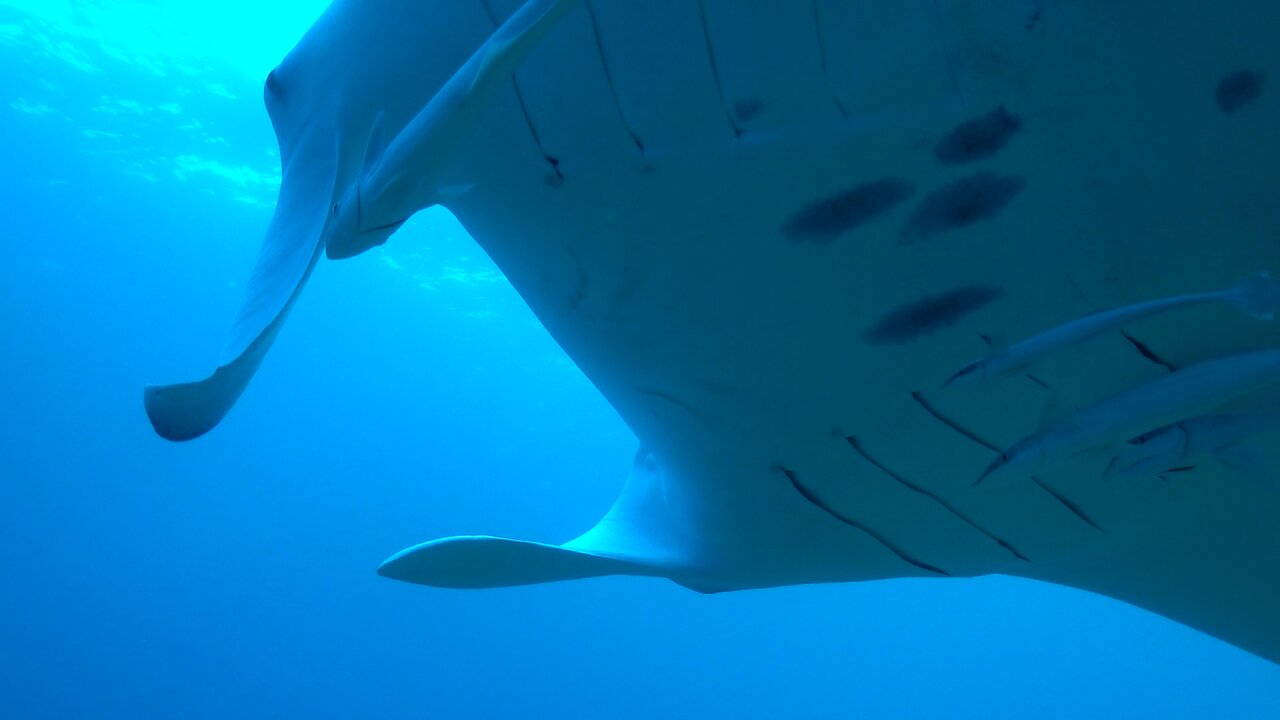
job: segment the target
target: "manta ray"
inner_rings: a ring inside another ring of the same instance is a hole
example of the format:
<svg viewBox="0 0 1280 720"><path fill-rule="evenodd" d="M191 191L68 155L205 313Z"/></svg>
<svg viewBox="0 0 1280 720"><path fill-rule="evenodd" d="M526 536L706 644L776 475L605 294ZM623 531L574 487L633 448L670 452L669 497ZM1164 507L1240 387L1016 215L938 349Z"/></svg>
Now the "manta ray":
<svg viewBox="0 0 1280 720"><path fill-rule="evenodd" d="M1280 662L1280 493L1198 453L1196 465L1160 473L1107 472L1124 437L1079 434L1051 408L1093 408L1074 422L1110 423L1110 412L1131 412L1113 433L1191 426L1189 415L1225 414L1267 387L1280 332L1267 307L1239 313L1235 283L1280 270L1280 54L1280 4L1231 0L1007 0L644 0L337 0L265 81L265 102L279 141L283 172L278 204L221 363L205 380L145 389L146 411L160 436L189 441L221 422L258 368L318 261L352 256L383 243L417 210L439 204L452 211L643 444L617 503L590 531L564 544L481 536L438 539L400 551L378 569L385 577L437 587L484 588L610 575L657 576L701 592L905 577L969 577L998 573L1082 588L1150 610ZM1072 457L975 485L973 480L1023 438L1062 438ZM974 382L947 382L985 357L1009 371ZM1231 372L1243 363L1251 367L1247 388ZM1280 444L1258 443L1274 465Z"/></svg>

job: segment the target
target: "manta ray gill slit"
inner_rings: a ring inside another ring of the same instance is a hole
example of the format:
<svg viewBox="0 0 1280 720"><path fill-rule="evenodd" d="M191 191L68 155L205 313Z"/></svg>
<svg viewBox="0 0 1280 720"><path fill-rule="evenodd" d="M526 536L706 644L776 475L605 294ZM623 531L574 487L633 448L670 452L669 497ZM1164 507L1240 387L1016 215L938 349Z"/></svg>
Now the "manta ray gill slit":
<svg viewBox="0 0 1280 720"><path fill-rule="evenodd" d="M550 166L553 174L547 177L547 186L558 187L565 179L559 167L561 161L548 152L543 143L531 116L517 76L513 74L511 78L512 89L524 120L528 128L531 137L539 152ZM495 30L503 24L490 6L490 0L481 0L480 4Z"/></svg>
<svg viewBox="0 0 1280 720"><path fill-rule="evenodd" d="M1030 561L1027 557L1020 552L1011 544L979 525L953 505L938 495L919 485L907 480L904 476L888 467L881 461L870 454L856 436L843 437L850 447L867 462L904 487L912 491L928 498L961 521L987 537L1021 561Z"/></svg>
<svg viewBox="0 0 1280 720"><path fill-rule="evenodd" d="M699 15L709 64L716 89L719 94L720 102L724 109L726 119L735 137L741 140L742 130L728 104L718 64L716 60L714 47L711 38L711 33L707 17L706 0L699 0Z"/></svg>
<svg viewBox="0 0 1280 720"><path fill-rule="evenodd" d="M951 576L951 573L912 557L896 546L883 536L862 523L842 513L829 505L810 489L801 483L796 473L782 465L775 465L776 469L783 474L799 495L834 519L867 535L903 561L920 569L942 576Z"/></svg>

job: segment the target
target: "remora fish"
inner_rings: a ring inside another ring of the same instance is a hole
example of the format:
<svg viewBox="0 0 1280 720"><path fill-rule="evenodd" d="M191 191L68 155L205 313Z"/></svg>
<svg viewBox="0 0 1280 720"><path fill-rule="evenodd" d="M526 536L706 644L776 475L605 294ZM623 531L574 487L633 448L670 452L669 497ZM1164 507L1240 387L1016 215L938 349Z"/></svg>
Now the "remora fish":
<svg viewBox="0 0 1280 720"><path fill-rule="evenodd" d="M1233 287L1221 291L1174 296L1096 312L1066 323L1026 340L993 352L965 366L951 376L944 385L975 383L984 379L1009 373L1027 366L1052 353L1108 331L1122 327L1140 319L1187 306L1221 301L1230 303L1252 316L1264 320L1273 319L1280 302L1280 283L1272 279L1268 273L1260 272L1243 280Z"/></svg>
<svg viewBox="0 0 1280 720"><path fill-rule="evenodd" d="M1106 475L1158 475L1175 468L1197 465L1207 460L1213 460L1239 474L1261 480L1272 481L1262 449L1249 441L1257 435L1280 429L1280 409L1261 411L1200 415L1141 435L1124 444L1107 469Z"/></svg>
<svg viewBox="0 0 1280 720"><path fill-rule="evenodd" d="M1126 441L1143 433L1211 412L1225 404L1280 382L1280 350L1263 350L1230 355L1205 361L1116 394L1078 412L1068 421L1030 434L1005 450L975 481L976 485L998 471L1007 474L1015 469L1029 475L1050 463L1094 449Z"/></svg>
<svg viewBox="0 0 1280 720"><path fill-rule="evenodd" d="M441 187L437 179L453 152L497 90L506 84L521 62L578 0L540 0L523 5L462 67L392 141L383 145L381 116L371 130L363 172L333 207L324 242L327 256L333 260L351 257L381 244L417 211L452 199L465 192L470 186Z"/></svg>

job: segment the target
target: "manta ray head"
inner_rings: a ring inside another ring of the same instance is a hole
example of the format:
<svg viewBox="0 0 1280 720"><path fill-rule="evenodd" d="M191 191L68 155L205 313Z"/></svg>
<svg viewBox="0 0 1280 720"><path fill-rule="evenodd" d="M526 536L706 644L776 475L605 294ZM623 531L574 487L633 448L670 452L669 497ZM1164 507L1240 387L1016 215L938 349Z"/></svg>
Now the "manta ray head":
<svg viewBox="0 0 1280 720"><path fill-rule="evenodd" d="M390 223L380 222L372 225L372 218L365 210L361 182L357 178L340 199L332 205L323 240L327 257L335 260L353 257L382 244L407 221L407 217Z"/></svg>

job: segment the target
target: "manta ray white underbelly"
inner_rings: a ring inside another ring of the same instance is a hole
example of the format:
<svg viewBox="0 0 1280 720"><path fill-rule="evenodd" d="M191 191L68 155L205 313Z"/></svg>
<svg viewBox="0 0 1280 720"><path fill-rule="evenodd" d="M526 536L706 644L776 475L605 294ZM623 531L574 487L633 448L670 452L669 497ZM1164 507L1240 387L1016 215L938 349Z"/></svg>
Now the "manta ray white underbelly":
<svg viewBox="0 0 1280 720"><path fill-rule="evenodd" d="M1279 661L1280 493L1211 462L1163 478L1108 472L1106 447L1038 474L972 487L973 480L1011 443L1032 433L1050 394L1090 407L1180 367L1280 345L1280 328L1222 303L1183 304L1055 350L1008 377L943 387L957 369L1001 344L1034 337L1101 309L1218 290L1259 272L1280 273L1280 100L1269 79L1279 73L1280 5L1239 0L1080 1L612 0L338 0L267 81L267 101L282 147L284 178L279 206L224 362L208 380L147 389L148 412L161 435L184 440L208 431L228 411L269 347L326 241L342 256L386 239L404 212L375 210L445 201L645 445L621 499L593 530L562 546L484 537L452 538L412 547L384 563L383 575L433 586L482 587L614 574L658 575L702 591L910 576L1018 575L1090 589L1161 613ZM1280 445L1261 444L1273 464Z"/></svg>

